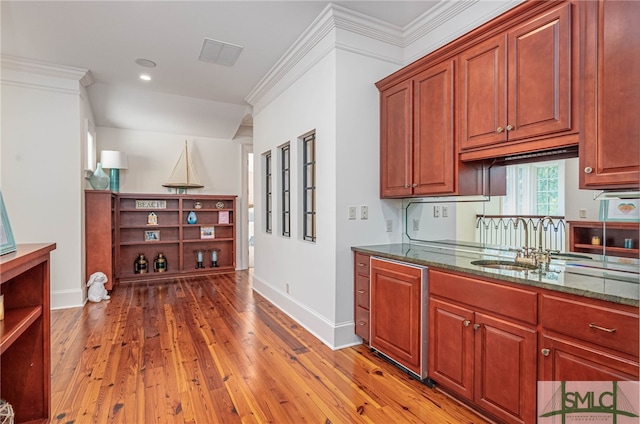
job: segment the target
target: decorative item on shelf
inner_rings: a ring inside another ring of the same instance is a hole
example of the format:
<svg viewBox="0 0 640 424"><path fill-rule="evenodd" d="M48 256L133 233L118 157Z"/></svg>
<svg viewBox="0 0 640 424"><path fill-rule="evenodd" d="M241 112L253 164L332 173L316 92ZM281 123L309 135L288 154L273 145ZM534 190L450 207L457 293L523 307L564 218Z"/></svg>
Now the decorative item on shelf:
<svg viewBox="0 0 640 424"><path fill-rule="evenodd" d="M193 251L195 255L196 259L196 269L199 269L204 268L204 252L206 251L198 249L200 250L195 250Z"/></svg>
<svg viewBox="0 0 640 424"><path fill-rule="evenodd" d="M110 179L108 175L104 171L101 162L98 162L96 168L94 172L89 178L89 182L91 186L94 190L104 190L108 188L110 184Z"/></svg>
<svg viewBox="0 0 640 424"><path fill-rule="evenodd" d="M632 249L634 248L634 244L633 239L629 238L625 238L624 241L624 248L628 249Z"/></svg>
<svg viewBox="0 0 640 424"><path fill-rule="evenodd" d="M0 321L4 320L4 295L0 295Z"/></svg>
<svg viewBox="0 0 640 424"><path fill-rule="evenodd" d="M202 203L199 201L195 201L194 204L194 208L197 209L201 209L202 207Z"/></svg>
<svg viewBox="0 0 640 424"><path fill-rule="evenodd" d="M221 224L229 224L229 211L219 211L218 214L218 223Z"/></svg>
<svg viewBox="0 0 640 424"><path fill-rule="evenodd" d="M601 240L599 236L593 236L591 240L591 244L594 245L599 245L601 244Z"/></svg>
<svg viewBox="0 0 640 424"><path fill-rule="evenodd" d="M166 209L166 204L167 206L166 200L136 200L135 203L135 208L138 209Z"/></svg>
<svg viewBox="0 0 640 424"><path fill-rule="evenodd" d="M110 189L114 192L119 192L119 173L120 169L128 169L128 163L126 155L124 152L109 150L103 150L101 153L101 163L104 168L110 169Z"/></svg>
<svg viewBox="0 0 640 424"><path fill-rule="evenodd" d="M159 241L160 239L160 231L154 231L145 231L145 242L154 241Z"/></svg>
<svg viewBox="0 0 640 424"><path fill-rule="evenodd" d="M16 244L14 238L9 219L5 206L1 190L0 193L0 255L8 254L17 250Z"/></svg>
<svg viewBox="0 0 640 424"><path fill-rule="evenodd" d="M225 207L225 206L224 202L220 201L219 201L215 204L216 208L221 209Z"/></svg>
<svg viewBox="0 0 640 424"><path fill-rule="evenodd" d="M0 398L0 424L13 424L15 415L13 408L6 400Z"/></svg>
<svg viewBox="0 0 640 424"><path fill-rule="evenodd" d="M196 211L190 211L188 215L187 216L187 223L190 224L196 224L197 222L197 216L195 212Z"/></svg>
<svg viewBox="0 0 640 424"><path fill-rule="evenodd" d="M147 225L158 225L158 217L156 213L154 212L150 212L148 215L147 221Z"/></svg>
<svg viewBox="0 0 640 424"><path fill-rule="evenodd" d="M163 272L167 271L167 261L163 254L164 253L158 253L158 254L154 260L154 264L153 266L154 272Z"/></svg>
<svg viewBox="0 0 640 424"><path fill-rule="evenodd" d="M200 181L194 166L189 155L188 145L186 139L184 149L175 166L167 183L162 186L170 189L175 188L177 193L186 193L186 190L192 188L201 188L205 186Z"/></svg>
<svg viewBox="0 0 640 424"><path fill-rule="evenodd" d="M210 250L211 254L211 267L218 267L218 251L219 253L220 249L215 249L215 248Z"/></svg>
<svg viewBox="0 0 640 424"><path fill-rule="evenodd" d="M214 239L215 237L215 227L211 226L207 227L201 227L200 230L200 235L201 239Z"/></svg>
<svg viewBox="0 0 640 424"><path fill-rule="evenodd" d="M145 254L139 254L134 262L134 273L137 274L143 274L148 272L148 262L144 255Z"/></svg>

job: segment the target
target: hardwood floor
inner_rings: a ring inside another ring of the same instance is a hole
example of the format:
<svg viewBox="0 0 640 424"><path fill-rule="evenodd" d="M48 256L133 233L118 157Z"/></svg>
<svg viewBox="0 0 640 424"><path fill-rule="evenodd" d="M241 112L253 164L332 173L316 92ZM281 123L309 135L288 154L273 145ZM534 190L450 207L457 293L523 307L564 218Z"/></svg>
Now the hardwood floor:
<svg viewBox="0 0 640 424"><path fill-rule="evenodd" d="M486 423L484 419L437 391L429 388L360 346L333 351L262 297L251 290L251 275L248 270L233 274L121 285L114 290L111 300L78 308L52 312L52 423L299 423Z"/></svg>

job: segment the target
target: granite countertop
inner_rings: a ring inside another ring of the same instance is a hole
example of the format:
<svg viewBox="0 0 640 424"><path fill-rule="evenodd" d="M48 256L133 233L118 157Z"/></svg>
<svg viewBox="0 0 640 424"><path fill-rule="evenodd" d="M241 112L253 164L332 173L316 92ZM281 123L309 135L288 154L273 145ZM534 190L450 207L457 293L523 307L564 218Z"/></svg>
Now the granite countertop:
<svg viewBox="0 0 640 424"><path fill-rule="evenodd" d="M505 248L484 246L474 243L464 243L452 241L439 241L441 242L405 243L352 247L353 251L424 266L460 272L481 277L486 277L509 282L557 291L634 306L640 306L640 261L634 259L567 253L566 256L561 255L551 261L548 272L494 269L471 264L477 260L501 260L514 261L515 253Z"/></svg>

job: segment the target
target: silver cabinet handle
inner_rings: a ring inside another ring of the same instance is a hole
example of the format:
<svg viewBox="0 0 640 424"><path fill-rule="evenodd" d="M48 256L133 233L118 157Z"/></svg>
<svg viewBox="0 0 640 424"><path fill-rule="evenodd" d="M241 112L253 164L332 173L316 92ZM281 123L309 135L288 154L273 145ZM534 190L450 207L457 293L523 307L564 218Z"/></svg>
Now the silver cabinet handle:
<svg viewBox="0 0 640 424"><path fill-rule="evenodd" d="M409 184L405 184L404 187L404 188L408 188L411 186Z"/></svg>
<svg viewBox="0 0 640 424"><path fill-rule="evenodd" d="M358 325L362 326L366 325L366 322L362 321L360 321L359 320Z"/></svg>
<svg viewBox="0 0 640 424"><path fill-rule="evenodd" d="M417 183L415 183L411 185L413 186L411 187L416 188L418 186Z"/></svg>
<svg viewBox="0 0 640 424"><path fill-rule="evenodd" d="M497 133L501 133L505 130L501 127L497 127L496 130Z"/></svg>
<svg viewBox="0 0 640 424"><path fill-rule="evenodd" d="M506 128L507 131L511 131L515 128L511 125L507 125Z"/></svg>
<svg viewBox="0 0 640 424"><path fill-rule="evenodd" d="M464 320L463 323L464 326L467 327L469 326L471 322L469 321L471 320Z"/></svg>
<svg viewBox="0 0 640 424"><path fill-rule="evenodd" d="M365 291L367 290L358 290L358 293L362 294L367 292Z"/></svg>
<svg viewBox="0 0 640 424"><path fill-rule="evenodd" d="M589 326L591 328L599 330L606 332L611 333L615 332L617 330L614 328L607 328L599 326L593 323L590 323Z"/></svg>
<svg viewBox="0 0 640 424"><path fill-rule="evenodd" d="M477 323L473 325L474 330L478 330L480 328L480 324L477 324Z"/></svg>
<svg viewBox="0 0 640 424"><path fill-rule="evenodd" d="M357 264L359 267L363 267L367 265L364 263L359 263Z"/></svg>
<svg viewBox="0 0 640 424"><path fill-rule="evenodd" d="M587 175L588 174L592 173L593 170L592 167L585 167L584 171Z"/></svg>
<svg viewBox="0 0 640 424"><path fill-rule="evenodd" d="M546 348L545 348L541 349L541 351L542 355L546 357L549 356L550 352L550 350Z"/></svg>

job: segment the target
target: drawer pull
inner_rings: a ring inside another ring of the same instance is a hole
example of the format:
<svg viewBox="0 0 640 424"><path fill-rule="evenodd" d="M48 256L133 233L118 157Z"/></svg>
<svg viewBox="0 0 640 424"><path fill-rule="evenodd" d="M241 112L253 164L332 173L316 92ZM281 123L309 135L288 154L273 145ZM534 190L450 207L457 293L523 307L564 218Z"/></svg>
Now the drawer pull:
<svg viewBox="0 0 640 424"><path fill-rule="evenodd" d="M366 325L366 322L362 321L360 321L359 320L358 325L362 326Z"/></svg>
<svg viewBox="0 0 640 424"><path fill-rule="evenodd" d="M358 290L357 289L358 293L362 294L366 293L366 290Z"/></svg>
<svg viewBox="0 0 640 424"><path fill-rule="evenodd" d="M359 267L363 267L367 265L364 263L359 263L357 264Z"/></svg>
<svg viewBox="0 0 640 424"><path fill-rule="evenodd" d="M481 325L479 324L474 324L473 326L474 330L478 330L479 329Z"/></svg>
<svg viewBox="0 0 640 424"><path fill-rule="evenodd" d="M617 330L614 328L607 328L599 326L593 323L590 323L589 326L591 328L611 333L615 332Z"/></svg>
<svg viewBox="0 0 640 424"><path fill-rule="evenodd" d="M469 321L471 320L464 320L463 323L464 326L467 327L469 326L471 322Z"/></svg>
<svg viewBox="0 0 640 424"><path fill-rule="evenodd" d="M550 350L546 348L542 348L544 349L541 349L541 352L543 356L548 357L550 353Z"/></svg>

